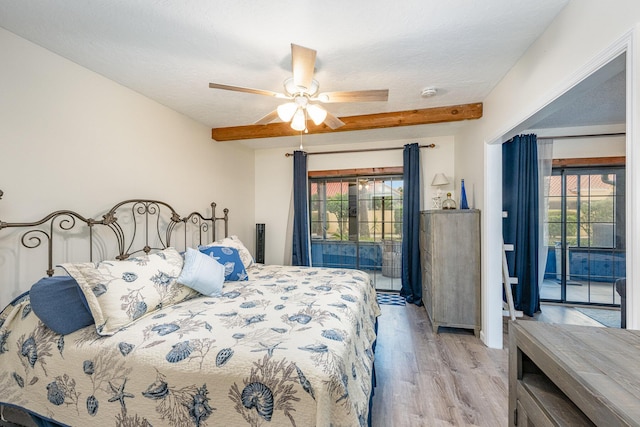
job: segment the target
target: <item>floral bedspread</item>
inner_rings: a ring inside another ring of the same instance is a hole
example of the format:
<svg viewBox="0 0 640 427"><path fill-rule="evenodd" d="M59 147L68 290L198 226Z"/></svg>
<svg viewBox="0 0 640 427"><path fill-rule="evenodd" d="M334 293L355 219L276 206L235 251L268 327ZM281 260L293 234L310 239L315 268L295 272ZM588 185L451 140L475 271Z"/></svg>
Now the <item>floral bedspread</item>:
<svg viewBox="0 0 640 427"><path fill-rule="evenodd" d="M222 296L200 297L161 309L109 337L100 337L92 325L68 335L58 335L46 327L30 309L28 294L0 312L0 402L21 407L44 418L68 425L165 426L366 426L372 382L374 323L380 313L374 290L366 273L355 270L255 265L248 270L250 281L225 283Z"/></svg>

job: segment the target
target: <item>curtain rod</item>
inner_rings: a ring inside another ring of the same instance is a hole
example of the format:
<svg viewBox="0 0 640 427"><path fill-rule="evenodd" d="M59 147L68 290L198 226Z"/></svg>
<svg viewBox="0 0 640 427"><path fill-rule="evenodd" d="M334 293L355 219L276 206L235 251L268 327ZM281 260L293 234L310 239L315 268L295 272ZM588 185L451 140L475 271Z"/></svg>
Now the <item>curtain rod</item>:
<svg viewBox="0 0 640 427"><path fill-rule="evenodd" d="M590 138L588 137L595 138L599 137L618 136L625 136L627 132L619 132L615 133L607 133L595 134L575 135L553 136L539 136L538 139L562 139L583 138Z"/></svg>
<svg viewBox="0 0 640 427"><path fill-rule="evenodd" d="M305 153L308 155L331 154L350 153L364 152L383 151L393 150L404 149L404 147L389 147L387 148L375 148L367 149L351 150L329 151L319 152ZM419 145L419 148L434 148L437 146L434 144L430 144L426 145ZM294 153L285 153L285 157L292 157Z"/></svg>

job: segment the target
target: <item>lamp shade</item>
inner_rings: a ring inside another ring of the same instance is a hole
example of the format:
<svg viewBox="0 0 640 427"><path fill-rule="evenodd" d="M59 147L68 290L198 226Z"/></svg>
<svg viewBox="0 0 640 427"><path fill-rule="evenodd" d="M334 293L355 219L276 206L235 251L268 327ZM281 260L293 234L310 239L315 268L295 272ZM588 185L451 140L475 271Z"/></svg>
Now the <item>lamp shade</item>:
<svg viewBox="0 0 640 427"><path fill-rule="evenodd" d="M306 119L304 110L300 107L295 113L291 122L291 126L294 130L299 131L303 131L306 127Z"/></svg>
<svg viewBox="0 0 640 427"><path fill-rule="evenodd" d="M432 182L431 185L434 186L440 186L449 184L449 182L447 178L444 173L437 173L434 177Z"/></svg>
<svg viewBox="0 0 640 427"><path fill-rule="evenodd" d="M327 111L323 108L317 105L313 104L312 104L307 107L307 111L310 117L315 124L316 125L320 125L325 119L327 115Z"/></svg>
<svg viewBox="0 0 640 427"><path fill-rule="evenodd" d="M277 113L280 119L285 122L289 122L292 118L296 111L298 107L294 102L287 102L289 103L282 104L277 107Z"/></svg>

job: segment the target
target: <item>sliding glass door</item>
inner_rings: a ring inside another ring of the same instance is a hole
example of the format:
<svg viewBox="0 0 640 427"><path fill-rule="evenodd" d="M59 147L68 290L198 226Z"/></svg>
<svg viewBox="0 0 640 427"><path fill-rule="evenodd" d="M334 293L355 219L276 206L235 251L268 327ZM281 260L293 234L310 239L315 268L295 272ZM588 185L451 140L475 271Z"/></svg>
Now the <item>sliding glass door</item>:
<svg viewBox="0 0 640 427"><path fill-rule="evenodd" d="M402 176L371 176L316 178L310 179L310 216L312 265L319 266L345 268L355 268L367 271L373 279L377 289L392 290L400 290L401 284L402 211L403 180Z"/></svg>
<svg viewBox="0 0 640 427"><path fill-rule="evenodd" d="M624 167L593 167L591 168L564 168L554 169L550 181L549 194L545 204L548 210L547 223L548 230L546 267L543 284L540 290L541 300L568 303L607 305L617 305L620 301L615 289L615 279L625 277L625 234Z"/></svg>

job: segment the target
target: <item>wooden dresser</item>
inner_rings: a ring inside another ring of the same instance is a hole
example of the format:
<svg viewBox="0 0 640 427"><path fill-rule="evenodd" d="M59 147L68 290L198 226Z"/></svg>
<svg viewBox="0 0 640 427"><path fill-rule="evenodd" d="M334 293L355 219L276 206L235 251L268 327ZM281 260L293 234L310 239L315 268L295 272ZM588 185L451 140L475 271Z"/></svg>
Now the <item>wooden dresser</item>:
<svg viewBox="0 0 640 427"><path fill-rule="evenodd" d="M582 326L548 324L534 321L519 320L509 323L509 426L640 426L640 331Z"/></svg>
<svg viewBox="0 0 640 427"><path fill-rule="evenodd" d="M480 210L431 210L421 212L421 234L420 238L423 296L423 302L433 326L433 330L437 333L439 326L472 329L478 337L480 325Z"/></svg>

